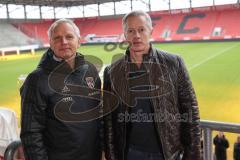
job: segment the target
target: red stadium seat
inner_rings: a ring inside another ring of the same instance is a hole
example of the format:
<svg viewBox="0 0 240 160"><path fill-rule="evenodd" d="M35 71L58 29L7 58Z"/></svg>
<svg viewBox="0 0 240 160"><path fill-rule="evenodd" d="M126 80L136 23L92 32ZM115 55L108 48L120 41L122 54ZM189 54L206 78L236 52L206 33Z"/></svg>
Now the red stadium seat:
<svg viewBox="0 0 240 160"><path fill-rule="evenodd" d="M153 20L154 30L152 35L154 41L177 40L194 40L213 39L236 38L240 38L240 18L240 10L236 8L227 7L222 6L223 9L211 9L201 10L193 9L192 12L186 13L179 12L175 13L169 13L158 11L150 13ZM113 17L102 17L80 18L75 19L74 21L81 30L82 42L88 41L85 39L88 35L92 35L98 37L98 38L105 37L117 36L121 37L123 32L122 27L121 17ZM47 31L53 20L43 20L36 22L26 22L14 24L17 27L21 29L26 34L34 38L40 39L44 45L48 45L48 40ZM215 27L221 28L221 34L216 36L212 35ZM168 37L164 37L163 35L167 30L169 33Z"/></svg>

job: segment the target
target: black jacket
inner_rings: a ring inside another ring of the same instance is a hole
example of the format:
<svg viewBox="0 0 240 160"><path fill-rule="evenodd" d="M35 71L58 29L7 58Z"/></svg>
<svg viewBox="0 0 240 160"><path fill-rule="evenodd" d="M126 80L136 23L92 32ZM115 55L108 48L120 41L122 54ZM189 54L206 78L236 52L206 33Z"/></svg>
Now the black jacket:
<svg viewBox="0 0 240 160"><path fill-rule="evenodd" d="M234 151L233 156L234 154L234 160L240 160L240 143L235 143L234 146Z"/></svg>
<svg viewBox="0 0 240 160"><path fill-rule="evenodd" d="M200 160L200 138L199 115L198 106L194 90L187 71L182 59L178 56L174 55L152 48L150 51L149 56L145 56L147 62L146 66L151 88L149 91L142 93L134 93L139 97L147 96L152 98L151 100L153 105L154 117L157 134L161 142L165 160L175 160L183 155L183 160ZM129 108L134 102L133 94L131 88L135 86L141 85L141 78L134 80L128 77L129 73L129 51L127 51L125 56L117 61L107 68L105 69L104 78L104 92L103 97L105 110L112 110L111 114L105 117L104 125L105 133L105 151L107 160L126 160L128 145L127 138L128 133L127 120L119 120L119 115L124 114L129 112ZM114 96L108 96L106 90L114 94Z"/></svg>
<svg viewBox="0 0 240 160"><path fill-rule="evenodd" d="M214 139L213 141L215 146L215 150L216 160L225 160L227 159L227 155L226 151L229 146L229 142L228 141L225 137L225 136L222 138L218 137L218 134Z"/></svg>
<svg viewBox="0 0 240 160"><path fill-rule="evenodd" d="M29 74L21 89L21 104L22 108L21 119L21 139L23 146L26 160L100 160L101 155L100 138L100 122L98 118L101 94L100 92L101 82L95 67L84 59L83 55L77 54L75 61L75 68L73 71L65 61L56 61L53 57L53 53L50 48L43 56L36 70ZM94 115L88 112L89 111L95 111Z"/></svg>

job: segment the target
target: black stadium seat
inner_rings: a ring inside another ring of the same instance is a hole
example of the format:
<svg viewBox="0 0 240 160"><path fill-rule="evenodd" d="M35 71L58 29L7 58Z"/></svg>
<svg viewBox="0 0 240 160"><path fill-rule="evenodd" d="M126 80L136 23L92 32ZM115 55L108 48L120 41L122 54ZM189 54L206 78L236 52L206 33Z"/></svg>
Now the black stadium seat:
<svg viewBox="0 0 240 160"><path fill-rule="evenodd" d="M10 143L5 151L4 156L4 160L25 160L23 152L23 150L22 146L21 141L12 141L14 142Z"/></svg>

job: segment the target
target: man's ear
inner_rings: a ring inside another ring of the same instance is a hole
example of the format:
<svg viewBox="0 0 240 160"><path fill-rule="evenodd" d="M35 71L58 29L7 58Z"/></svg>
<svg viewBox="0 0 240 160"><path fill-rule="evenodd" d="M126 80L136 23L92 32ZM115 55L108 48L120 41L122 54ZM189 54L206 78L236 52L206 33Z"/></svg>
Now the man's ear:
<svg viewBox="0 0 240 160"><path fill-rule="evenodd" d="M52 42L53 41L49 40L49 44L51 49L53 50L53 46L52 48L53 44L52 46Z"/></svg>
<svg viewBox="0 0 240 160"><path fill-rule="evenodd" d="M78 38L78 42L79 46L78 44L79 48L81 44L81 37Z"/></svg>
<svg viewBox="0 0 240 160"><path fill-rule="evenodd" d="M127 36L125 32L124 31L124 35L125 41L127 38Z"/></svg>

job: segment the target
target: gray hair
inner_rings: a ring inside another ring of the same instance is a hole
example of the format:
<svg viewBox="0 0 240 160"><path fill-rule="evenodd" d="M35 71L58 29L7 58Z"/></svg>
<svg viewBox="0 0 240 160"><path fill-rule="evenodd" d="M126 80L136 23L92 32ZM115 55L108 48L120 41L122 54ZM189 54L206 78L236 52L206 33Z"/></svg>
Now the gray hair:
<svg viewBox="0 0 240 160"><path fill-rule="evenodd" d="M56 27L63 23L67 23L71 25L73 27L74 31L79 39L80 37L80 31L79 29L73 21L69 19L60 19L56 21L49 27L48 32L48 36L50 40L52 35L52 34Z"/></svg>
<svg viewBox="0 0 240 160"><path fill-rule="evenodd" d="M122 20L122 26L125 33L127 26L127 20L129 17L133 17L144 16L146 18L147 22L147 26L151 29L153 28L152 26L152 22L151 18L148 13L145 12L141 10L135 10L137 11L132 11L124 16Z"/></svg>

